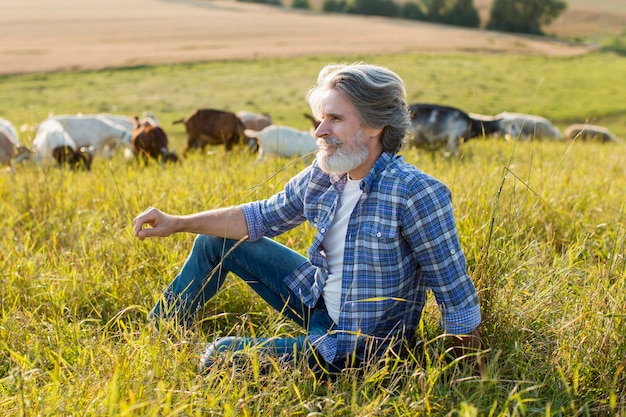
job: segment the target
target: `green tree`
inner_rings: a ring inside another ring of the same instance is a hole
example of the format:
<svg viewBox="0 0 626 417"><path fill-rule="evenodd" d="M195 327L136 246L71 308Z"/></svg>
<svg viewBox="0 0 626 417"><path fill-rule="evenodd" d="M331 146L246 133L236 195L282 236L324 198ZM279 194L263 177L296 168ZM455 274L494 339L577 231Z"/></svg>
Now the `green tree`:
<svg viewBox="0 0 626 417"><path fill-rule="evenodd" d="M308 10L312 8L311 7L309 0L294 0L291 7L295 9L304 9Z"/></svg>
<svg viewBox="0 0 626 417"><path fill-rule="evenodd" d="M425 11L425 20L437 23L441 23L471 27L478 27L480 24L480 18L478 12L473 3L473 0L422 0L423 7Z"/></svg>
<svg viewBox="0 0 626 417"><path fill-rule="evenodd" d="M399 17L399 6L391 0L353 0L348 4L347 13L353 14L372 15L376 16L395 17Z"/></svg>
<svg viewBox="0 0 626 417"><path fill-rule="evenodd" d="M322 11L327 12L344 13L347 9L347 1L345 0L324 0L322 7Z"/></svg>
<svg viewBox="0 0 626 417"><path fill-rule="evenodd" d="M455 5L448 11L444 15L444 23L460 26L473 27L480 27L480 17L477 9L474 7L473 0L457 0Z"/></svg>
<svg viewBox="0 0 626 417"><path fill-rule="evenodd" d="M408 1L400 6L400 17L405 19L418 20L426 20L426 16L421 6L417 3L413 1Z"/></svg>
<svg viewBox="0 0 626 417"><path fill-rule="evenodd" d="M543 34L542 26L550 23L566 9L567 5L563 0L495 0L492 7L489 21L486 26L487 29L504 31L509 32L535 34Z"/></svg>
<svg viewBox="0 0 626 417"><path fill-rule="evenodd" d="M256 3L265 4L275 6L283 6L281 0L236 0L241 2Z"/></svg>
<svg viewBox="0 0 626 417"><path fill-rule="evenodd" d="M422 0L426 11L427 20L434 22L440 22L443 15L444 15L449 3L453 2L455 0Z"/></svg>

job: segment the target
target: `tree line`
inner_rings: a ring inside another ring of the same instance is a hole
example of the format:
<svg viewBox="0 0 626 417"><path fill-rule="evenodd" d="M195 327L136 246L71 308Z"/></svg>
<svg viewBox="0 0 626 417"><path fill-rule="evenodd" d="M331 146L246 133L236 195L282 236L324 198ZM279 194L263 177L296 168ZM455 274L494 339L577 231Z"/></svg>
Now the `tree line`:
<svg viewBox="0 0 626 417"><path fill-rule="evenodd" d="M478 11L471 0L409 0L405 2L398 3L393 0L324 0L321 9L326 12L392 17L475 28L481 27L481 21ZM562 0L494 0L490 13L490 17L485 25L485 29L517 33L543 35L542 27L549 24L565 10L568 5ZM311 9L310 0L293 0L291 7L295 9ZM282 0L237 0L248 2L261 3L283 7Z"/></svg>

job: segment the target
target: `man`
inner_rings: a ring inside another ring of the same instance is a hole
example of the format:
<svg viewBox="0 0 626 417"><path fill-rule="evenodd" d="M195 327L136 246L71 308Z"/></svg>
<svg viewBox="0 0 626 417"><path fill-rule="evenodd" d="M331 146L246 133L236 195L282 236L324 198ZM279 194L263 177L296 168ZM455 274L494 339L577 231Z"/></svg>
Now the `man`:
<svg viewBox="0 0 626 417"><path fill-rule="evenodd" d="M319 149L316 160L287 183L282 191L265 200L183 216L166 214L152 207L134 219L135 234L139 239L181 232L198 233L192 250L183 267L151 312L149 317L177 321L184 325L189 324L198 310L217 292L229 271L241 278L274 308L306 329L306 337L280 338L222 338L208 345L201 362L202 367L210 366L223 349L238 351L254 345L287 360L303 354L312 366L335 372L379 356L390 350L399 351L403 343L414 338L429 289L433 291L440 309L442 330L452 335L459 355L479 347L478 325L481 319L476 289L466 271L465 258L458 239L449 190L444 184L420 171L397 155L410 127L404 83L397 74L383 67L357 63L349 65L329 65L320 71L317 86L308 91L307 100L313 113L321 122L315 132ZM270 239L301 224L306 220L316 229L316 235L306 257Z"/></svg>

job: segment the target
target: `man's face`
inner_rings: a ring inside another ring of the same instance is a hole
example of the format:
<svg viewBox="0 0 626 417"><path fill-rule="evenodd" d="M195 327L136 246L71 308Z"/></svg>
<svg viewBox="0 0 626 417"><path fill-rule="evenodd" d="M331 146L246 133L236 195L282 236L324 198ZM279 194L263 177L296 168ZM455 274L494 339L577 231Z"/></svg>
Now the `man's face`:
<svg viewBox="0 0 626 417"><path fill-rule="evenodd" d="M328 173L342 174L350 171L361 165L368 159L370 152L366 142L366 132L359 119L353 104L341 93L336 90L330 90L326 94L321 107L321 123L315 132L319 149L317 156L318 162L322 170Z"/></svg>

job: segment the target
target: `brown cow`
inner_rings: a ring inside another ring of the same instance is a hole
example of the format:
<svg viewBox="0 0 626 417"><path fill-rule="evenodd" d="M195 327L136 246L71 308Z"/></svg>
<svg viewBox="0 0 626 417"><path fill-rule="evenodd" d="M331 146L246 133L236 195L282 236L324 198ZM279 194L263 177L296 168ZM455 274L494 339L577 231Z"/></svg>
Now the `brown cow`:
<svg viewBox="0 0 626 417"><path fill-rule="evenodd" d="M173 124L184 123L186 129L188 142L185 154L192 149L200 149L204 152L207 145L213 145L224 144L226 151L230 151L236 144L242 144L245 138L244 131L245 127L241 121L234 113L226 111L211 109L199 109L194 112L185 118L174 121Z"/></svg>
<svg viewBox="0 0 626 417"><path fill-rule="evenodd" d="M169 162L178 162L180 158L173 152L169 151L168 144L168 137L160 126L156 126L150 123L143 123L136 117L135 127L132 134L131 141L131 149L133 153L137 158L142 158L146 164L150 157L158 161Z"/></svg>

